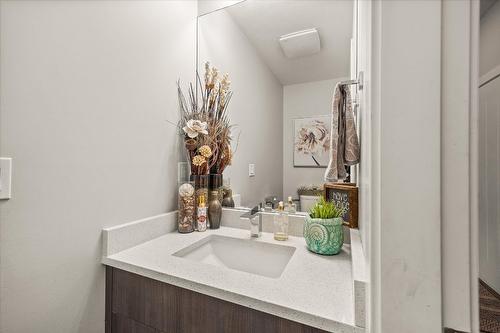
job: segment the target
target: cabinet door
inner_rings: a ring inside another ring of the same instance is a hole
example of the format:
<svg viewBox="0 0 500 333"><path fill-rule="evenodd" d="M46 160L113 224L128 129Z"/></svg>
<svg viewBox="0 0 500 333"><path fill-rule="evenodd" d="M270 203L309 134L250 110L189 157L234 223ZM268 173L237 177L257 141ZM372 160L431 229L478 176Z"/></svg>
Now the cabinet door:
<svg viewBox="0 0 500 333"><path fill-rule="evenodd" d="M112 325L113 329L113 333L160 333L155 329L147 326L131 319L121 315L117 314L113 314L113 323Z"/></svg>
<svg viewBox="0 0 500 333"><path fill-rule="evenodd" d="M124 271L108 267L107 272L106 299L106 318L107 322L106 333L327 333L321 330L229 302Z"/></svg>

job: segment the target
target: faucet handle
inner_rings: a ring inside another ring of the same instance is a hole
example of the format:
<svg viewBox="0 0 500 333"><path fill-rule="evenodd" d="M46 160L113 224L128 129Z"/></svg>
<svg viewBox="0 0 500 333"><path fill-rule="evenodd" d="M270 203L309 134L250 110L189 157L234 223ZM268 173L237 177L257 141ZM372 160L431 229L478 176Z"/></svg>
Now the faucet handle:
<svg viewBox="0 0 500 333"><path fill-rule="evenodd" d="M250 210L250 214L253 215L257 214L258 212L262 211L262 206L263 208L262 202L259 202L257 205L253 206L254 207Z"/></svg>

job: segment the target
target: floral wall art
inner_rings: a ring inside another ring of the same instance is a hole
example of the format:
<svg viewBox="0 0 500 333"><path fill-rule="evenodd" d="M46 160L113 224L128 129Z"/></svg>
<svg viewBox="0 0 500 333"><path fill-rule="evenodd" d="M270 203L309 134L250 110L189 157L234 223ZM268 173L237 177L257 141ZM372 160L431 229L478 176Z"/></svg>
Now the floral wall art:
<svg viewBox="0 0 500 333"><path fill-rule="evenodd" d="M294 119L294 151L293 153L294 167L326 167L329 161L330 130L331 116L327 115L318 116Z"/></svg>

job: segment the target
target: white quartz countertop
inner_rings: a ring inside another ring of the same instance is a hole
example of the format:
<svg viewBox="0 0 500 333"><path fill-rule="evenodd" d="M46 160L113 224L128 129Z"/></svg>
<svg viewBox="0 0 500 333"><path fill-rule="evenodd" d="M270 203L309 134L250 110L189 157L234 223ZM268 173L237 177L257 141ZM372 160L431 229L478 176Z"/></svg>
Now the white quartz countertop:
<svg viewBox="0 0 500 333"><path fill-rule="evenodd" d="M186 234L172 232L102 258L102 263L117 268L211 296L332 332L364 332L363 328L354 327L353 285L350 246L345 244L340 254L333 256L323 256L314 254L307 250L304 239L300 237L291 237L285 242L275 241L271 233L262 233L262 237L251 239L256 242L264 242L292 246L297 248L280 278L271 278L198 262L171 255L174 253L200 240L213 234L235 238L250 239L249 230L221 227L220 229Z"/></svg>

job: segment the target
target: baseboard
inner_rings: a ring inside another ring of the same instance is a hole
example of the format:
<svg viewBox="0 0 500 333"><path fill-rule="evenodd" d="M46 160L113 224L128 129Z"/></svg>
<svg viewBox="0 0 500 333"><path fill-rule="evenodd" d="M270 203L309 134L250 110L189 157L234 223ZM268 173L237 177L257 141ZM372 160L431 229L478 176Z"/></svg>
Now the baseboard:
<svg viewBox="0 0 500 333"><path fill-rule="evenodd" d="M479 281L481 285L485 288L498 299L500 299L500 294L494 289L486 283L486 282L479 278Z"/></svg>
<svg viewBox="0 0 500 333"><path fill-rule="evenodd" d="M467 332L460 331L453 329L444 327L446 328L443 329L443 333L469 333Z"/></svg>

